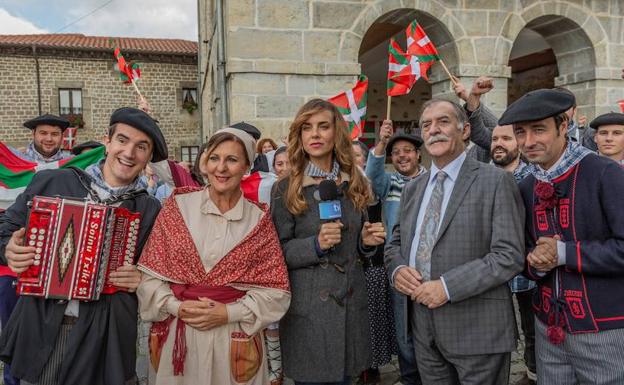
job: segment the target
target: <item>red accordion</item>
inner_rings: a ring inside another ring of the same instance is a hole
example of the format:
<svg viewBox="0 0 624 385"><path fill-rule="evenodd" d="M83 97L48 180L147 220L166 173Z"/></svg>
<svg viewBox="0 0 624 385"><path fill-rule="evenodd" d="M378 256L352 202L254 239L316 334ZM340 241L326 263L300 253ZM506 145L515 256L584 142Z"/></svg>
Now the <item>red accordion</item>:
<svg viewBox="0 0 624 385"><path fill-rule="evenodd" d="M36 196L32 200L25 237L25 244L36 247L35 263L18 276L17 292L21 295L28 295L59 299L92 301L98 300L101 294L111 294L122 289L111 284L109 280L109 272L115 271L120 266L133 263L136 251L140 221L140 214L125 209L82 200Z"/></svg>

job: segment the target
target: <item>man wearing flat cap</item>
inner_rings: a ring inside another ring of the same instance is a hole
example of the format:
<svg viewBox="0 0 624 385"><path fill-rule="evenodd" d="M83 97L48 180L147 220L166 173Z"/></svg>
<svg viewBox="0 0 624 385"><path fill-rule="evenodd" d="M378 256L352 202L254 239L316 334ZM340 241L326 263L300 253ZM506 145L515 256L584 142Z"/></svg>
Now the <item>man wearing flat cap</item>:
<svg viewBox="0 0 624 385"><path fill-rule="evenodd" d="M61 150L63 139L63 132L71 124L65 119L54 115L46 114L24 122L24 126L32 131L33 138L24 152L11 148L9 149L21 158L40 164L53 162L64 159L72 155L71 153ZM17 301L17 297L14 285L16 276L7 266L0 266L0 325L6 325L15 305ZM5 366L3 377L5 385L13 385L20 382L10 375L10 366Z"/></svg>
<svg viewBox="0 0 624 385"><path fill-rule="evenodd" d="M365 170L375 194L382 202L385 228L391 230L397 222L399 215L399 206L403 188L408 181L426 172L426 170L420 163L421 158L420 151L423 141L419 136L404 134L393 135L392 120L384 120L379 130L379 140L374 149L368 157ZM406 328L404 320L407 316L404 311L407 306L407 298L392 288L391 295L395 324L401 382L405 385L416 385L422 383L417 367L412 336L405 333ZM385 159L389 156L395 171L391 173L385 172Z"/></svg>
<svg viewBox="0 0 624 385"><path fill-rule="evenodd" d="M33 139L29 144L24 154L29 160L40 163L45 163L57 161L71 156L70 152L61 150L63 139L63 133L70 125L69 121L64 118L49 114L46 114L27 121L23 125L32 131Z"/></svg>
<svg viewBox="0 0 624 385"><path fill-rule="evenodd" d="M536 315L537 382L545 384L586 384L614 385L624 383L624 253L624 217L621 213L621 204L624 193L624 171L620 165L596 154L569 140L567 134L568 118L565 112L573 105L574 99L561 91L544 89L529 92L509 106L499 121L500 125L512 124L521 151L530 163L527 167L530 174L519 184L526 211L526 232L527 254L525 274L538 282L538 291L532 301Z"/></svg>
<svg viewBox="0 0 624 385"><path fill-rule="evenodd" d="M598 147L599 154L607 157L615 161L624 166L624 114L615 112L611 112L599 116L590 122L590 127L595 130L595 134L594 139Z"/></svg>
<svg viewBox="0 0 624 385"><path fill-rule="evenodd" d="M0 338L0 360L11 364L11 374L21 380L21 384L64 385L116 385L134 383L135 377L137 316L137 299L134 292L139 283L141 275L133 264L119 267L110 277L115 285L127 290L101 296L99 300L94 302L62 301L29 296L20 297L10 320L3 328ZM159 161L167 158L167 146L157 123L143 111L133 108L120 108L112 113L108 137L105 141L106 158L84 170L72 168L39 171L24 191L0 219L0 263L8 265L15 273L23 272L34 263L35 247L24 246L24 230L28 216L28 202L36 195L82 198L106 204L119 206L141 214L141 224L137 242L137 258L140 253L160 208L159 202L147 194L139 182L139 175L149 161Z"/></svg>

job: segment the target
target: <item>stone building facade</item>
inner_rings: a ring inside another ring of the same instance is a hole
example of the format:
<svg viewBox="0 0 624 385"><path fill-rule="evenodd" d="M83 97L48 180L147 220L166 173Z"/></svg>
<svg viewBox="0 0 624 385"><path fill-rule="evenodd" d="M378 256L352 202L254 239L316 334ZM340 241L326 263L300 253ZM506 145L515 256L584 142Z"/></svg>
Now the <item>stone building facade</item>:
<svg viewBox="0 0 624 385"><path fill-rule="evenodd" d="M624 60L624 1L618 0L320 0L223 0L223 22L225 33L225 77L217 77L219 61L214 58L220 41L214 34L219 0L205 0L200 3L200 56L204 128L209 132L220 124L214 115L227 108L230 121L246 120L258 125L269 137L278 138L284 135L297 109L307 100L315 96L327 97L352 87L361 71L370 78L368 118L379 121L385 116L385 84L388 39L392 36L402 36L407 25L415 18L422 25L452 73L468 86L480 74L495 78L495 89L487 95L486 103L499 113L507 107L508 97L526 89L519 88L512 92L509 88L533 82L537 85L550 84L569 88L576 94L580 113L592 117L617 108L617 101L624 98L624 82L620 76ZM429 82L420 79L410 95L392 100L394 120L417 121L419 104L432 96L454 97L448 77L437 63L432 68ZM525 35L537 36L554 61L544 61L544 68L526 68L531 55L539 54L531 40L525 40ZM515 73L517 54L523 54L525 66ZM227 82L226 93L220 92L220 78Z"/></svg>
<svg viewBox="0 0 624 385"><path fill-rule="evenodd" d="M183 153L188 153L200 143L199 124L199 112L185 110L183 97L188 93L197 95L197 43L183 40L122 38L93 37L76 34L40 35L0 35L0 136L0 140L16 147L25 145L32 137L30 131L23 127L23 122L42 113L64 114L68 112L82 116L84 127L78 129L77 142L101 139L106 132L111 113L115 108L137 105L137 96L132 86L123 84L114 68L113 46L119 46L126 60L141 63L141 77L138 83L141 92L151 105L154 117L158 120L169 146L171 156L180 159ZM72 110L67 111L68 94L72 100Z"/></svg>

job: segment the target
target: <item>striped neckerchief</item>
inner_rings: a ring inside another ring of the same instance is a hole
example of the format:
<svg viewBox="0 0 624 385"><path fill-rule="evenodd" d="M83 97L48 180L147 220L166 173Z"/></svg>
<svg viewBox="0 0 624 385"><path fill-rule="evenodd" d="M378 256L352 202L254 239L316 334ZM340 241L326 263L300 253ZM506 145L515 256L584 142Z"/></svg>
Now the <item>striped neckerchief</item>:
<svg viewBox="0 0 624 385"><path fill-rule="evenodd" d="M326 179L337 180L340 172L340 166L336 160L333 160L333 164L331 172L326 172L320 168L311 161L308 162L305 169L305 175L314 178L322 178Z"/></svg>
<svg viewBox="0 0 624 385"><path fill-rule="evenodd" d="M91 197L94 199L109 201L110 200L118 200L119 197L127 193L144 189L147 187L143 178L137 177L134 181L127 185L118 187L111 187L104 179L102 168L106 159L102 159L97 163L93 164L85 169L85 171L91 178L91 187L97 195L97 197Z"/></svg>
<svg viewBox="0 0 624 385"><path fill-rule="evenodd" d="M536 164L530 164L527 166L528 172L534 176L537 179L544 182L552 183L553 180L563 175L571 168L581 161L586 156L593 153L593 152L575 142L569 141L563 155L562 156L555 166L548 170L544 170Z"/></svg>

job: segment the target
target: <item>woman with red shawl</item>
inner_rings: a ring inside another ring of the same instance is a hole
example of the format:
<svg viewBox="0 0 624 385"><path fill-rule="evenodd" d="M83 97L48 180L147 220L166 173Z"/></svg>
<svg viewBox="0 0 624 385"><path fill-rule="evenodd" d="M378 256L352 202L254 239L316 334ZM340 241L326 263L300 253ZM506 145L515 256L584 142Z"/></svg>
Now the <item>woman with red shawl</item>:
<svg viewBox="0 0 624 385"><path fill-rule="evenodd" d="M141 256L138 267L144 274L137 292L141 319L153 322L150 337L150 354L157 385L180 384L240 384L269 385L267 363L262 330L271 323L279 320L288 309L290 298L287 270L276 231L266 207L243 198L240 186L241 179L252 164L255 152L255 139L245 130L230 127L218 131L208 142L203 165L208 177L208 187L177 189L164 205Z"/></svg>

